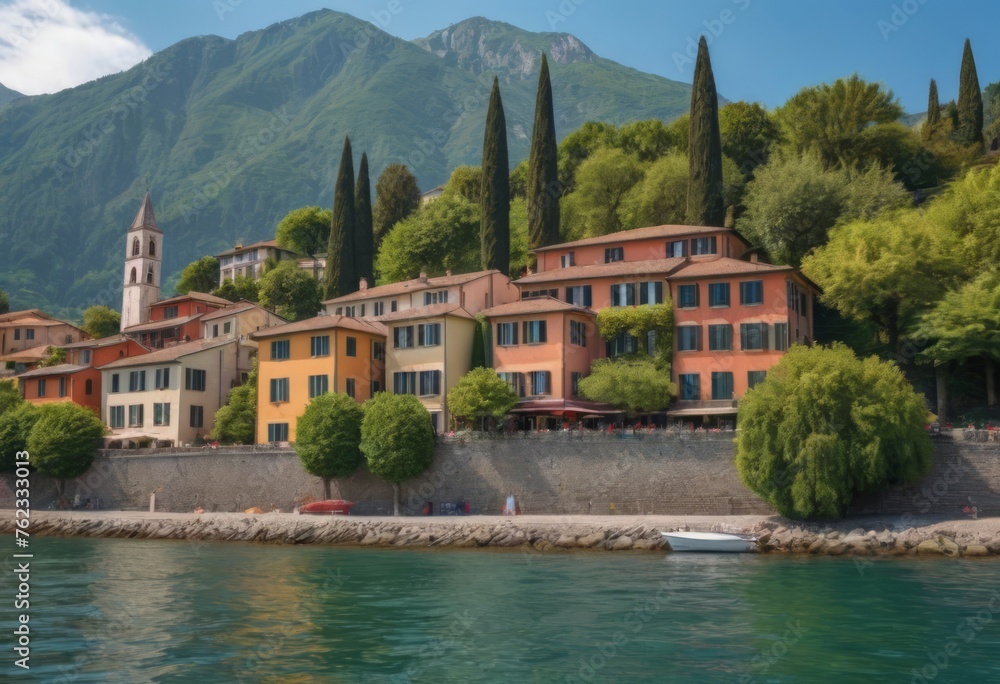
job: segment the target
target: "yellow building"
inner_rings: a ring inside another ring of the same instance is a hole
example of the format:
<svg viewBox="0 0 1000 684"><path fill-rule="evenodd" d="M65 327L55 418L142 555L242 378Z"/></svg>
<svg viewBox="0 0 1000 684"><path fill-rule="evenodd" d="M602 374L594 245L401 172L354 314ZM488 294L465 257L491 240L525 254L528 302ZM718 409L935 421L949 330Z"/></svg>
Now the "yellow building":
<svg viewBox="0 0 1000 684"><path fill-rule="evenodd" d="M451 417L447 407L447 392L470 370L476 323L474 316L458 304L439 304L387 314L379 319L388 329L386 335L387 346L385 370L388 389L396 394L415 394L430 413L436 431L449 430Z"/></svg>
<svg viewBox="0 0 1000 684"><path fill-rule="evenodd" d="M317 317L261 330L250 336L259 343L257 443L294 442L296 421L313 397L330 392L348 394L361 404L377 392L384 391L385 327L378 323L333 315Z"/></svg>

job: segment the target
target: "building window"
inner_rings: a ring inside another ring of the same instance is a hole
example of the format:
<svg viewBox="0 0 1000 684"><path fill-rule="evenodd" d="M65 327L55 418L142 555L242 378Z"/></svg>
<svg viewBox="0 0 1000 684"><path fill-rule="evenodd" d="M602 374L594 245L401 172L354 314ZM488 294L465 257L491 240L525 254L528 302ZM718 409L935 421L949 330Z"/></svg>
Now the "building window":
<svg viewBox="0 0 1000 684"><path fill-rule="evenodd" d="M508 383L518 397L525 397L525 381L524 374L518 373L501 372L497 374L501 379Z"/></svg>
<svg viewBox="0 0 1000 684"><path fill-rule="evenodd" d="M652 304L661 304L663 301L663 282L659 281L638 283L639 295L639 305Z"/></svg>
<svg viewBox="0 0 1000 684"><path fill-rule="evenodd" d="M384 315L384 302L374 302L373 305L373 316L380 316Z"/></svg>
<svg viewBox="0 0 1000 684"><path fill-rule="evenodd" d="M690 284L686 285L679 285L677 289L678 308L697 308L699 304L699 286L696 284Z"/></svg>
<svg viewBox="0 0 1000 684"><path fill-rule="evenodd" d="M66 395L66 377L60 377L58 384L58 396L63 399Z"/></svg>
<svg viewBox="0 0 1000 684"><path fill-rule="evenodd" d="M21 338L21 329L15 329L14 332L14 340L18 342Z"/></svg>
<svg viewBox="0 0 1000 684"><path fill-rule="evenodd" d="M416 385L416 372L397 372L393 374L393 392L396 394L415 394L417 390Z"/></svg>
<svg viewBox="0 0 1000 684"><path fill-rule="evenodd" d="M144 406L140 404L141 405L129 405L129 418L128 423L129 427L142 427L144 420Z"/></svg>
<svg viewBox="0 0 1000 684"><path fill-rule="evenodd" d="M711 237L695 238L691 240L691 251L692 255L697 255L716 254L717 238L714 236Z"/></svg>
<svg viewBox="0 0 1000 684"><path fill-rule="evenodd" d="M214 324L212 327L212 337L218 337L219 333L219 329L218 324Z"/></svg>
<svg viewBox="0 0 1000 684"><path fill-rule="evenodd" d="M35 330L33 329L26 329L26 340L30 341L35 339Z"/></svg>
<svg viewBox="0 0 1000 684"><path fill-rule="evenodd" d="M223 334L227 335L230 334L232 327L232 323L231 321L229 322L225 322L223 325Z"/></svg>
<svg viewBox="0 0 1000 684"><path fill-rule="evenodd" d="M82 350L81 355L81 365L90 365L91 361L91 350Z"/></svg>
<svg viewBox="0 0 1000 684"><path fill-rule="evenodd" d="M371 395L369 395L373 397L381 391L381 385L379 381L372 380L371 385Z"/></svg>
<svg viewBox="0 0 1000 684"><path fill-rule="evenodd" d="M312 357L317 357L328 356L330 352L330 344L329 335L325 335L321 336L312 336L310 343L310 353Z"/></svg>
<svg viewBox="0 0 1000 684"><path fill-rule="evenodd" d="M541 320L535 321L525 321L523 324L523 339L525 344L536 344L545 343L547 339L546 321Z"/></svg>
<svg viewBox="0 0 1000 684"><path fill-rule="evenodd" d="M271 341L271 361L290 359L290 340Z"/></svg>
<svg viewBox="0 0 1000 684"><path fill-rule="evenodd" d="M551 289L533 290L527 291L521 290L521 299L524 300L546 297L558 298L558 288L553 288Z"/></svg>
<svg viewBox="0 0 1000 684"><path fill-rule="evenodd" d="M140 256L141 252L140 239L137 237L133 239L132 250L132 256Z"/></svg>
<svg viewBox="0 0 1000 684"><path fill-rule="evenodd" d="M531 392L532 396L548 395L551 394L550 371L534 371L529 373L531 385Z"/></svg>
<svg viewBox="0 0 1000 684"><path fill-rule="evenodd" d="M497 323L497 346L514 346L518 345L518 327L516 322L510 322L506 323Z"/></svg>
<svg viewBox="0 0 1000 684"><path fill-rule="evenodd" d="M592 307L592 293L590 285L567 287L565 301L570 304L577 306L588 307Z"/></svg>
<svg viewBox="0 0 1000 684"><path fill-rule="evenodd" d="M268 442L273 443L288 441L288 423L270 423L268 426Z"/></svg>
<svg viewBox="0 0 1000 684"><path fill-rule="evenodd" d="M441 342L440 338L441 326L440 322L431 324L422 324L417 326L418 332L418 344L425 347L438 346Z"/></svg>
<svg viewBox="0 0 1000 684"><path fill-rule="evenodd" d="M346 353L345 351L347 357L357 357L357 337L347 336L346 339Z"/></svg>
<svg viewBox="0 0 1000 684"><path fill-rule="evenodd" d="M730 307L730 288L729 283L712 283L708 285L709 293L709 307Z"/></svg>
<svg viewBox="0 0 1000 684"><path fill-rule="evenodd" d="M155 239L151 238L150 237L149 244L149 255L151 256L155 256L156 254L156 248Z"/></svg>
<svg viewBox="0 0 1000 684"><path fill-rule="evenodd" d="M712 372L712 400L727 400L732 399L733 393L733 372Z"/></svg>
<svg viewBox="0 0 1000 684"><path fill-rule="evenodd" d="M682 258L688 256L687 244L687 240L679 240L677 241L670 241L666 243L666 258Z"/></svg>
<svg viewBox="0 0 1000 684"><path fill-rule="evenodd" d="M364 318L366 311L366 305L367 304L363 303L360 306L360 316Z"/></svg>
<svg viewBox="0 0 1000 684"><path fill-rule="evenodd" d="M448 290L441 290L443 291L429 292L424 292L424 305L430 305L448 302Z"/></svg>
<svg viewBox="0 0 1000 684"><path fill-rule="evenodd" d="M120 429L125 427L125 406L113 406L109 408L109 424L112 429Z"/></svg>
<svg viewBox="0 0 1000 684"><path fill-rule="evenodd" d="M356 398L356 383L355 379L351 378L347 378L345 382L345 393L353 399Z"/></svg>
<svg viewBox="0 0 1000 684"><path fill-rule="evenodd" d="M374 360L385 361L385 343L375 341L377 342L373 342L372 350L373 358Z"/></svg>
<svg viewBox="0 0 1000 684"><path fill-rule="evenodd" d="M433 370L431 371L421 371L419 378L419 392L420 396L431 396L440 395L441 391L440 387L441 375L441 371Z"/></svg>
<svg viewBox="0 0 1000 684"><path fill-rule="evenodd" d="M146 373L143 369L142 371L133 371L129 373L129 392L145 391L146 387Z"/></svg>
<svg viewBox="0 0 1000 684"><path fill-rule="evenodd" d="M93 391L93 382L90 378L85 381L85 395L92 395Z"/></svg>
<svg viewBox="0 0 1000 684"><path fill-rule="evenodd" d="M788 323L774 323L774 349L778 351L787 351L789 345L788 332L789 330Z"/></svg>
<svg viewBox="0 0 1000 684"><path fill-rule="evenodd" d="M156 369L155 374L155 381L154 385L155 389L162 389L169 388L170 384L170 368L162 368L160 369Z"/></svg>
<svg viewBox="0 0 1000 684"><path fill-rule="evenodd" d="M741 305L758 305L763 303L763 280L755 280L753 281L745 281L740 283L740 301Z"/></svg>
<svg viewBox="0 0 1000 684"><path fill-rule="evenodd" d="M728 324L708 325L709 351L732 351L732 326Z"/></svg>
<svg viewBox="0 0 1000 684"><path fill-rule="evenodd" d="M570 321L570 340L571 344L583 347L587 347L587 323L580 321Z"/></svg>
<svg viewBox="0 0 1000 684"><path fill-rule="evenodd" d="M701 326L692 325L677 326L677 339L678 351L699 351L701 348Z"/></svg>
<svg viewBox="0 0 1000 684"><path fill-rule="evenodd" d="M615 357L630 354L634 354L638 352L638 339L634 336L624 332L607 341L607 357Z"/></svg>
<svg viewBox="0 0 1000 684"><path fill-rule="evenodd" d="M154 280L154 272L153 267L154 266L150 265L147 271L146 278L146 284L152 284Z"/></svg>
<svg viewBox="0 0 1000 684"><path fill-rule="evenodd" d="M575 266L575 252L570 252L561 256L560 259L561 267L564 268Z"/></svg>
<svg viewBox="0 0 1000 684"><path fill-rule="evenodd" d="M681 399L686 400L700 400L700 374L695 373L693 374L681 374L679 377L681 388Z"/></svg>
<svg viewBox="0 0 1000 684"><path fill-rule="evenodd" d="M328 375L314 375L308 377L308 395L310 399L326 394L329 390L328 380L329 381Z"/></svg>
<svg viewBox="0 0 1000 684"><path fill-rule="evenodd" d="M134 266L131 270L130 275L129 283L134 285L137 281L137 270Z"/></svg>
<svg viewBox="0 0 1000 684"><path fill-rule="evenodd" d="M163 308L163 315L164 319L170 319L178 317L179 311L178 306L169 306Z"/></svg>
<svg viewBox="0 0 1000 684"><path fill-rule="evenodd" d="M170 403L153 403L153 422L154 426L170 426Z"/></svg>
<svg viewBox="0 0 1000 684"><path fill-rule="evenodd" d="M757 370L755 371L748 371L748 389L752 389L758 384L764 381L766 377L766 371L762 370Z"/></svg>
<svg viewBox="0 0 1000 684"><path fill-rule="evenodd" d="M580 380L584 377L584 374L580 372L571 372L571 392L572 396L580 396L579 387Z"/></svg>
<svg viewBox="0 0 1000 684"><path fill-rule="evenodd" d="M40 378L37 382L37 397L46 397L46 378Z"/></svg>
<svg viewBox="0 0 1000 684"><path fill-rule="evenodd" d="M205 370L201 370L188 368L185 371L185 389L196 391L206 391L206 378L207 374Z"/></svg>
<svg viewBox="0 0 1000 684"><path fill-rule="evenodd" d="M762 350L767 349L767 323L744 323L740 325L741 333L741 349L745 351L752 350Z"/></svg>
<svg viewBox="0 0 1000 684"><path fill-rule="evenodd" d="M605 263L619 262L624 260L623 247L605 248Z"/></svg>
<svg viewBox="0 0 1000 684"><path fill-rule="evenodd" d="M390 312L397 312L398 308L398 304L397 300L392 300L390 303Z"/></svg>
<svg viewBox="0 0 1000 684"><path fill-rule="evenodd" d="M611 306L631 306L636 303L635 288L634 284L630 283L619 284L611 285Z"/></svg>
<svg viewBox="0 0 1000 684"><path fill-rule="evenodd" d="M116 373L111 375L111 386L110 393L116 393L120 392L120 383L119 374Z"/></svg>
<svg viewBox="0 0 1000 684"><path fill-rule="evenodd" d="M289 402L289 378L276 378L270 380L270 402L273 403Z"/></svg>
<svg viewBox="0 0 1000 684"><path fill-rule="evenodd" d="M204 410L202 406L192 405L190 407L190 427L195 428L202 428L204 424Z"/></svg>
<svg viewBox="0 0 1000 684"><path fill-rule="evenodd" d="M407 348L412 348L414 345L414 331L413 326L401 326L393 329L394 348L400 349Z"/></svg>

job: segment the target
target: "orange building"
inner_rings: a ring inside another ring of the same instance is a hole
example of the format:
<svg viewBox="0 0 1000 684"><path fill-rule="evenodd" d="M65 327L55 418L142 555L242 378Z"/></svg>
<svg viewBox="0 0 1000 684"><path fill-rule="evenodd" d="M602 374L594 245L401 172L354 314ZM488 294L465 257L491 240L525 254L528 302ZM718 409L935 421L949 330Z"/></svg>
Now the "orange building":
<svg viewBox="0 0 1000 684"><path fill-rule="evenodd" d="M313 397L331 392L347 394L361 403L385 388L384 379L386 327L378 323L334 315L317 317L261 330L250 337L259 342L257 437L257 443L294 442L296 421Z"/></svg>
<svg viewBox="0 0 1000 684"><path fill-rule="evenodd" d="M124 333L150 349L160 349L167 345L200 339L202 335L201 317L208 313L216 311L232 304L231 301L209 294L192 291L186 294L157 302L150 306L146 322L122 329Z"/></svg>
<svg viewBox="0 0 1000 684"><path fill-rule="evenodd" d="M61 346L67 353L66 363L32 370L17 376L22 396L28 401L35 404L62 401L69 401L90 408L101 416L102 387L100 367L123 358L145 354L149 351L136 342L121 335L117 335L97 340L89 340Z"/></svg>

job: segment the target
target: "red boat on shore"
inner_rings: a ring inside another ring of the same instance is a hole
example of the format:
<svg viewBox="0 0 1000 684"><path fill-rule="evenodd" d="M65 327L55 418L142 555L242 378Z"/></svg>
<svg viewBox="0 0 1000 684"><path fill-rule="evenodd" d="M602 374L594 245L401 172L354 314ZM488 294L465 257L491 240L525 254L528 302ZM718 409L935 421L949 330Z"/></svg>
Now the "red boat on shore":
<svg viewBox="0 0 1000 684"><path fill-rule="evenodd" d="M352 502L344 500L325 500L308 503L302 506L298 509L299 513L308 514L318 514L347 515L355 504Z"/></svg>

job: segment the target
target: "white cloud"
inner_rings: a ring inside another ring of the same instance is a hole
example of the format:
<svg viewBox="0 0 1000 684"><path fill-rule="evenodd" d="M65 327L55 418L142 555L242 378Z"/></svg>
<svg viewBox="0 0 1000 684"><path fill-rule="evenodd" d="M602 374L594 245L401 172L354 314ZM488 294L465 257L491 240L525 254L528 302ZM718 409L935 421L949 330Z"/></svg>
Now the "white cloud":
<svg viewBox="0 0 1000 684"><path fill-rule="evenodd" d="M65 0L0 0L0 83L24 94L51 93L129 68L151 55L150 49L109 15L72 8Z"/></svg>

